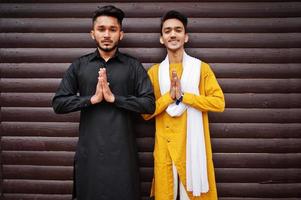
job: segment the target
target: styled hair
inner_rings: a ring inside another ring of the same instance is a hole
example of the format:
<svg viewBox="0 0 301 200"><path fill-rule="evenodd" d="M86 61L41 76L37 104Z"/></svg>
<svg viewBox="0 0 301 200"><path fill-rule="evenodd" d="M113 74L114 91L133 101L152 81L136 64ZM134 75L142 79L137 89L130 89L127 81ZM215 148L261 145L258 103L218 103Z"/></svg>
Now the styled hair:
<svg viewBox="0 0 301 200"><path fill-rule="evenodd" d="M98 7L98 8L93 14L92 20L92 24L94 27L94 23L99 16L108 16L113 17L117 19L119 24L120 24L120 27L122 27L122 21L125 15L123 11L121 9L114 7L116 6L110 5L106 5L108 6Z"/></svg>
<svg viewBox="0 0 301 200"><path fill-rule="evenodd" d="M162 30L164 22L169 19L177 19L182 22L182 23L184 27L185 32L186 32L188 21L187 17L181 13L177 11L173 10L169 10L171 11L166 12L161 19L161 36L162 34Z"/></svg>

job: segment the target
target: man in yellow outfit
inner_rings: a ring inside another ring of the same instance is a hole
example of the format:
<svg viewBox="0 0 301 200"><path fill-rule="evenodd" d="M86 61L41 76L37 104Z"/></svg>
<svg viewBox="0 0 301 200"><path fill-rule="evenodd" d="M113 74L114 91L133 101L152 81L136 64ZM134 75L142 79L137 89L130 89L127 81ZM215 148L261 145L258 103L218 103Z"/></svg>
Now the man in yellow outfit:
<svg viewBox="0 0 301 200"><path fill-rule="evenodd" d="M176 200L178 196L182 200L217 200L217 193L215 179L209 130L208 111L218 112L222 112L225 107L224 95L217 81L213 72L208 64L186 54L184 49L184 45L188 40L188 35L186 31L187 25L187 17L176 11L169 11L162 17L161 24L161 32L160 43L165 45L167 51L167 55L164 61L151 67L148 73L153 85L156 101L156 111L152 114L142 115L146 119L156 118L156 127L154 157L154 176L151 196L158 200Z"/></svg>

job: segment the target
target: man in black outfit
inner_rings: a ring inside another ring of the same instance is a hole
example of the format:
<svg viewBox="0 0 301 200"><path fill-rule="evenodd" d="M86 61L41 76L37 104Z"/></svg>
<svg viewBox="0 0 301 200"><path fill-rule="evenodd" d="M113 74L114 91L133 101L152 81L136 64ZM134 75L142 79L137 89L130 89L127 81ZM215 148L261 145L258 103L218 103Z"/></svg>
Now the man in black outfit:
<svg viewBox="0 0 301 200"><path fill-rule="evenodd" d="M95 11L93 18L93 24L91 32L91 38L96 41L97 48L95 52L83 56L75 60L71 65L65 74L53 99L53 108L56 113L67 113L77 111L81 111L79 132L79 139L76 150L75 159L74 196L78 200L136 200L140 199L139 190L139 172L137 164L137 154L135 140L133 133L133 126L132 115L135 113L153 113L155 109L155 104L152 86L145 70L139 61L132 57L118 51L118 42L123 39L124 34L122 30L122 22L124 15L123 11L113 6L104 6Z"/></svg>

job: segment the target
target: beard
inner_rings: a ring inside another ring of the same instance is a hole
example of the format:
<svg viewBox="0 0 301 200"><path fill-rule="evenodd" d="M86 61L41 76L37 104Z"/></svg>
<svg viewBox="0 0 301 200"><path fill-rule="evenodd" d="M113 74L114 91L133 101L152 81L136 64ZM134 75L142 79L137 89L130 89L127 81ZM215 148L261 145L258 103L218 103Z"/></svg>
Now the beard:
<svg viewBox="0 0 301 200"><path fill-rule="evenodd" d="M119 42L118 41L112 44L114 45L110 47L111 46L104 46L106 45L101 46L101 43L97 41L96 40L97 47L101 50L105 52L109 52L114 51L117 47Z"/></svg>

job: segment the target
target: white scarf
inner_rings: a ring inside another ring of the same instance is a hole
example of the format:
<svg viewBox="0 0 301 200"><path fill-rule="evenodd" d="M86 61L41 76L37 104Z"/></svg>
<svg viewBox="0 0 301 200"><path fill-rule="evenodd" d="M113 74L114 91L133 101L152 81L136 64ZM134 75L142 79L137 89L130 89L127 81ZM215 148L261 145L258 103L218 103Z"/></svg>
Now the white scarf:
<svg viewBox="0 0 301 200"><path fill-rule="evenodd" d="M174 103L169 105L166 111L171 117L181 116L184 111L187 110L187 130L186 153L186 171L187 187L187 191L192 191L194 196L198 196L209 191L209 186L208 182L207 169L206 150L204 136L203 123L202 112L181 102L178 106ZM181 79L181 88L183 92L191 93L199 96L199 85L201 69L201 61L188 55L184 51L183 58L183 71ZM160 63L158 74L160 89L162 95L170 91L169 60L167 55L165 60Z"/></svg>

